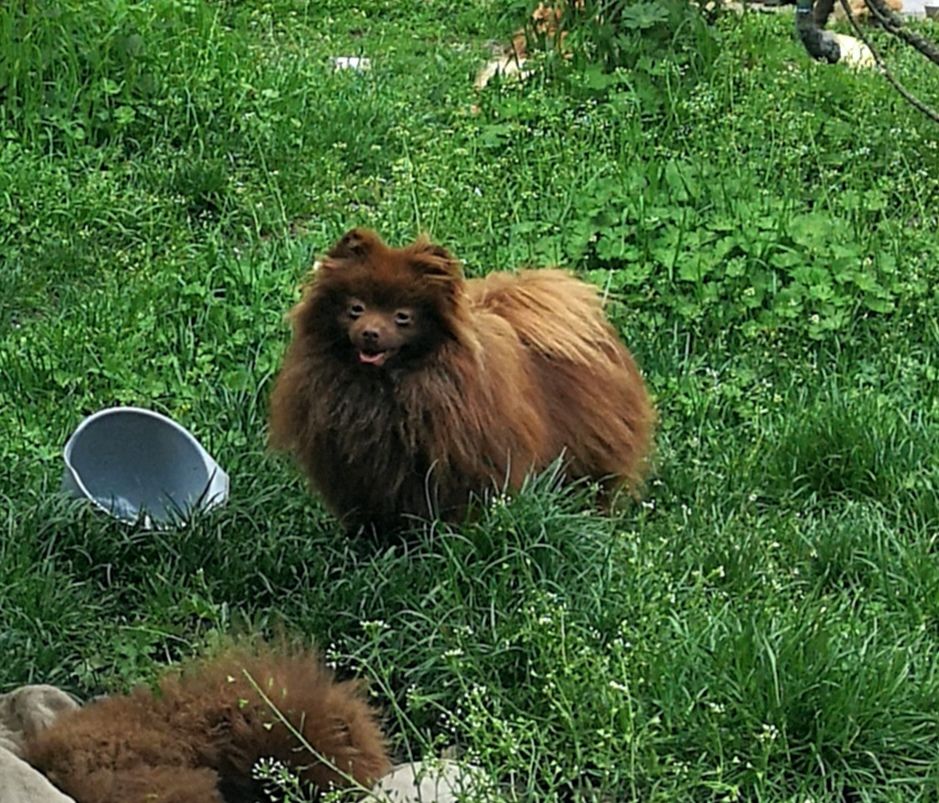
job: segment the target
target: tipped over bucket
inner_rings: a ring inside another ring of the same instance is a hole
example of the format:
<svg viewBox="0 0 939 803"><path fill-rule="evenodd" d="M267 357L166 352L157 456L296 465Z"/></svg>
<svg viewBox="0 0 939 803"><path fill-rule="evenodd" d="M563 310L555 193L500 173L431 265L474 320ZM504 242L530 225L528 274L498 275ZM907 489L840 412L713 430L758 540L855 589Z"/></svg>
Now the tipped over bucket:
<svg viewBox="0 0 939 803"><path fill-rule="evenodd" d="M228 498L229 478L193 435L166 416L146 409L130 407L116 407L100 411L86 418L70 437L64 448L65 468L62 487L73 496L91 501L96 507L125 522L132 523L142 520L145 526L172 526L187 518L195 509L206 510L222 503Z"/></svg>

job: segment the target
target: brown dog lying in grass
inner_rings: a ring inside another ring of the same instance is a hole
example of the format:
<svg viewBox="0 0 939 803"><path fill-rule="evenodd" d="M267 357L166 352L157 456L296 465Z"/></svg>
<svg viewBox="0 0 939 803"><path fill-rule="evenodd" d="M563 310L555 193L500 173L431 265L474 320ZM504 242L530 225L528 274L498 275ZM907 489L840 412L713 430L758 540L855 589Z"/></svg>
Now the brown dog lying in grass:
<svg viewBox="0 0 939 803"><path fill-rule="evenodd" d="M392 530L410 516L460 518L471 496L505 488L516 490L530 472L543 470L561 456L566 460L567 476L602 482L608 492L640 485L650 447L654 415L644 382L631 355L605 318L596 289L562 270L532 270L465 280L457 261L443 248L422 239L403 248L390 248L373 231L351 230L329 251L292 314L293 338L274 388L271 413L271 443L293 453L330 509L352 527L368 524Z"/></svg>
<svg viewBox="0 0 939 803"><path fill-rule="evenodd" d="M277 759L319 790L350 785L353 781L366 787L389 769L384 740L375 716L354 682L337 683L315 655L302 652L235 650L163 678L156 693L142 687L128 695L105 698L60 716L51 726L26 740L23 757L78 803L253 803L266 798L251 773L259 758Z"/></svg>

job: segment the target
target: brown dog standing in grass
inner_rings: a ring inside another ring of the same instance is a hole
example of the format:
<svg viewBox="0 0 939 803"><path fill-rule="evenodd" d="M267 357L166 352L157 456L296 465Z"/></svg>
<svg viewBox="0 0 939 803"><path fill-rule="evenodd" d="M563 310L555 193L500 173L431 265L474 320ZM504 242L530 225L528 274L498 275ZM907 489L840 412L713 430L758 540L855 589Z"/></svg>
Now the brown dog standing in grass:
<svg viewBox="0 0 939 803"><path fill-rule="evenodd" d="M568 478L600 481L610 493L622 487L634 491L641 482L650 449L654 412L636 363L605 318L596 289L562 270L530 270L465 280L457 261L443 248L422 239L403 248L391 248L371 231L356 229L346 234L326 255L292 314L293 336L273 392L270 431L272 445L293 453L330 509L350 527L371 524L382 530L398 527L408 516L459 518L471 496L505 488L517 490L529 472L542 470L563 455Z"/></svg>

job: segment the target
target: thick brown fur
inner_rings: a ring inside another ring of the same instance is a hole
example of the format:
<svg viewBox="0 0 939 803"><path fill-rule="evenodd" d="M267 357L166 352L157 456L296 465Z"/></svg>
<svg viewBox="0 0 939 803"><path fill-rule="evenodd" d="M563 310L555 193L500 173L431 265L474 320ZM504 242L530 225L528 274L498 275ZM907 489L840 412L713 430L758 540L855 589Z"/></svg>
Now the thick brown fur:
<svg viewBox="0 0 939 803"><path fill-rule="evenodd" d="M256 760L270 756L297 770L301 778L319 790L350 785L342 772L366 787L390 768L385 745L375 714L363 698L356 682L337 682L314 654L268 649L236 649L163 678L156 693L143 687L127 695L104 698L60 717L51 727L26 741L25 758L78 803L247 803L267 799L251 776ZM316 752L311 752L279 718L275 708Z"/></svg>
<svg viewBox="0 0 939 803"><path fill-rule="evenodd" d="M270 429L271 445L293 453L331 510L352 526L370 523L386 529L399 525L404 517L461 516L470 496L501 488L518 489L526 475L565 455L568 476L604 482L611 491L622 486L634 491L641 482L650 448L655 414L636 363L605 318L596 289L562 270L550 269L491 274L483 279L465 280L459 266L446 250L423 239L401 249L387 247L375 233L357 228L346 234L318 265L302 299L292 311L293 337L272 394ZM359 315L374 316L376 338L391 345L388 354L374 356L361 338ZM403 333L388 322L402 311L408 324Z"/></svg>

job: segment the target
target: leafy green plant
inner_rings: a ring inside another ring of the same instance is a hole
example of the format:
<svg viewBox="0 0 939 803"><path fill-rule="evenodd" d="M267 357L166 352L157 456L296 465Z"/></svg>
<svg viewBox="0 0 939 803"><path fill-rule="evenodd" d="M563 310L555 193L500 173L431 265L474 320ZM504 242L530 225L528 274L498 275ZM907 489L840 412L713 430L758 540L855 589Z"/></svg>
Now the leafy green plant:
<svg viewBox="0 0 939 803"><path fill-rule="evenodd" d="M566 42L579 57L607 69L626 68L630 71L630 80L643 83L645 91L654 91L675 80L679 83L705 76L717 53L717 42L700 9L684 0L615 0L611 2L584 1L564 4L558 27L568 35ZM594 88L601 88L604 80L597 74L591 74Z"/></svg>

